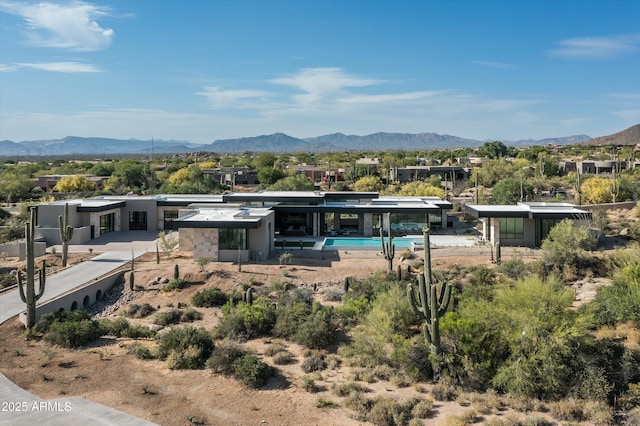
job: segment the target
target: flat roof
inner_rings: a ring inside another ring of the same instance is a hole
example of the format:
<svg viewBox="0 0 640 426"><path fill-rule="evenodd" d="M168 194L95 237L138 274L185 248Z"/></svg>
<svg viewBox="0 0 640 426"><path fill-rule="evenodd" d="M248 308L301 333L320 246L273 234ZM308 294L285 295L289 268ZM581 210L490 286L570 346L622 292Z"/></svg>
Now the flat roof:
<svg viewBox="0 0 640 426"><path fill-rule="evenodd" d="M179 228L258 228L264 218L274 213L271 209L265 208L239 208L229 209L200 207L198 211L171 221Z"/></svg>
<svg viewBox="0 0 640 426"><path fill-rule="evenodd" d="M479 218L488 217L504 218L511 217L520 217L534 219L557 219L570 218L574 219L587 218L591 217L591 211L581 209L577 206L567 203L526 202L522 202L515 205L465 205L465 211Z"/></svg>

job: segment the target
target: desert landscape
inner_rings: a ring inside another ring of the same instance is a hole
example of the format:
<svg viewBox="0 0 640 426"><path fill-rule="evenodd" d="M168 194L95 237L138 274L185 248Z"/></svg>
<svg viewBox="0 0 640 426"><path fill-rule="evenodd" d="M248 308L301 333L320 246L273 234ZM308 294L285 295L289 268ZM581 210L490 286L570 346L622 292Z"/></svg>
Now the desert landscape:
<svg viewBox="0 0 640 426"><path fill-rule="evenodd" d="M81 349L67 349L24 337L24 326L15 319L2 324L0 331L3 349L0 358L0 371L16 384L42 398L52 399L67 396L80 396L162 425L202 424L219 425L271 424L278 425L358 425L367 423L358 419L357 413L346 407L335 391L336 387L354 381L354 369L339 362L316 375L317 392L304 391L302 362L309 349L277 338L258 338L241 343L275 369L276 373L262 389L252 389L231 378L205 370L170 370L164 361L138 359L129 352L141 339L104 337ZM193 294L207 287L217 287L225 292L241 291L249 282L257 289L267 289L285 281L297 287L313 289L315 298L322 302L327 291L343 289L344 277L362 278L385 270L388 262L376 251L324 252L301 251L294 254L291 264L280 265L277 253L265 262L240 265L229 263L211 263L204 268L178 253L163 256L158 265L155 253L149 253L135 261L136 288L131 292L122 283L96 317L115 318L122 315L130 305L147 303L160 311L180 307L188 307ZM434 397L433 384L427 383L397 385L388 380L376 378L363 384L369 397L418 398L433 401L432 409L421 424L441 425L450 415L474 411L478 422L501 417L515 419L526 416L497 401L497 396L481 396L462 393L451 401L439 401ZM490 265L489 256L468 256L473 249L456 249L434 250L433 268L445 268L453 264ZM203 318L187 325L212 329L220 319L220 308L197 308ZM159 279L172 276L176 264L187 286L179 291L163 291ZM286 365L275 365L268 349L276 345L284 347L292 356ZM131 323L152 326L152 316L141 319L129 319ZM88 255L72 253L71 263L81 260ZM154 339L142 339L142 343L151 348L156 344ZM332 401L325 407L320 407L318 401Z"/></svg>

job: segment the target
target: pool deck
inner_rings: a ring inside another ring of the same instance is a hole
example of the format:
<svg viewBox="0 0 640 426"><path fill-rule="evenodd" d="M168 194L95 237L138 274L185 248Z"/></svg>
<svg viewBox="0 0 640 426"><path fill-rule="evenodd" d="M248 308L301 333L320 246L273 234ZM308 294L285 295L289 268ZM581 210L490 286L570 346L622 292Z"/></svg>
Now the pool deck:
<svg viewBox="0 0 640 426"><path fill-rule="evenodd" d="M352 245L344 244L328 246L324 245L326 238L338 238L341 240L347 240L352 237L355 240L361 240L368 237L355 236L351 237L289 237L285 236L283 237L277 237L275 241L285 241L293 243L297 243L301 241L306 243L313 242L313 250L381 250L379 243L367 246L365 245ZM475 236L467 235L430 235L431 248L444 247L475 247L479 241ZM410 243L407 244L406 248L414 249L418 246L421 251L423 245L421 236L396 237L393 238L394 241L401 240L409 240L416 243L415 245ZM274 248L279 249L278 243L276 243ZM294 247L288 247L285 249L294 249ZM370 239L378 238L377 236Z"/></svg>

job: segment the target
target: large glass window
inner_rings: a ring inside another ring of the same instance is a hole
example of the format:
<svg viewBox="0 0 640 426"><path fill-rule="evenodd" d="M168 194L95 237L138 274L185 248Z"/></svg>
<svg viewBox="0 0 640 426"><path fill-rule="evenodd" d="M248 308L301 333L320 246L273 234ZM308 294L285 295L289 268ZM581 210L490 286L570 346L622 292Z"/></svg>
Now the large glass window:
<svg viewBox="0 0 640 426"><path fill-rule="evenodd" d="M246 229L242 228L219 228L219 238L218 245L220 250L231 250L236 249L247 250L247 234Z"/></svg>
<svg viewBox="0 0 640 426"><path fill-rule="evenodd" d="M499 218L500 234L500 239L524 239L524 218Z"/></svg>
<svg viewBox="0 0 640 426"><path fill-rule="evenodd" d="M392 223L391 226L392 230L397 230L401 232L421 233L423 228L429 227L428 213L392 213L391 218Z"/></svg>
<svg viewBox="0 0 640 426"><path fill-rule="evenodd" d="M114 232L115 226L115 213L111 213L109 214L101 215L100 218L100 235L111 232Z"/></svg>
<svg viewBox="0 0 640 426"><path fill-rule="evenodd" d="M147 230L147 211L130 211L129 214L129 230L133 231L134 230Z"/></svg>
<svg viewBox="0 0 640 426"><path fill-rule="evenodd" d="M178 218L178 210L164 210L164 230L171 229L172 225L171 221Z"/></svg>

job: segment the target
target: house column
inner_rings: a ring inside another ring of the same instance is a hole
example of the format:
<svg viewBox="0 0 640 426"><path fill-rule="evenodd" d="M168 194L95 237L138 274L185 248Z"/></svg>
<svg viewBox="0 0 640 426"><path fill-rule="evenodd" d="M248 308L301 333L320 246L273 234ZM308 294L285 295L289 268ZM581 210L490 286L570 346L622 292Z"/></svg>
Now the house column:
<svg viewBox="0 0 640 426"><path fill-rule="evenodd" d="M446 229L448 225L448 220L447 222L448 216L447 211L445 210L441 210L441 219L442 225L441 225L443 229Z"/></svg>
<svg viewBox="0 0 640 426"><path fill-rule="evenodd" d="M363 216L363 235L366 237L372 237L373 235L373 214L371 213L365 213Z"/></svg>
<svg viewBox="0 0 640 426"><path fill-rule="evenodd" d="M489 234L491 244L494 246L498 243L500 242L500 225L499 218L490 218L491 223L490 232L490 236Z"/></svg>

